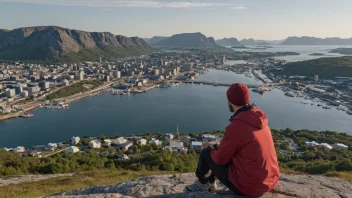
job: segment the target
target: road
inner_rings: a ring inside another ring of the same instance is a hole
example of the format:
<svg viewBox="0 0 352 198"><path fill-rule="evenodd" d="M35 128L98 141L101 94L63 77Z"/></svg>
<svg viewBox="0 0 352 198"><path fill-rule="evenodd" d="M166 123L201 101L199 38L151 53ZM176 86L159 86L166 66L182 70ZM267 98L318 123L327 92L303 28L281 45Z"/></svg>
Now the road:
<svg viewBox="0 0 352 198"><path fill-rule="evenodd" d="M45 156L42 156L42 158L45 158L56 154L62 152L66 150L66 148L59 150Z"/></svg>

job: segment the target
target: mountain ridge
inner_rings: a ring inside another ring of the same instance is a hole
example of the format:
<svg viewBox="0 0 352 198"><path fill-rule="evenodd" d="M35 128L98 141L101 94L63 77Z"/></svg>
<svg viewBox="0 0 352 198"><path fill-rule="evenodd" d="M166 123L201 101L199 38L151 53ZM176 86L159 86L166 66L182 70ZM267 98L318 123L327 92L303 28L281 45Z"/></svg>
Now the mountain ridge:
<svg viewBox="0 0 352 198"><path fill-rule="evenodd" d="M120 35L115 35L109 32L88 32L80 30L70 29L57 26L35 26L33 27L23 27L11 30L4 30L0 31L0 59L4 59L15 60L19 59L24 60L44 60L85 61L98 60L99 56L106 58L111 58L128 56L133 55L139 55L152 52L153 50L143 39L136 37L128 37Z"/></svg>
<svg viewBox="0 0 352 198"><path fill-rule="evenodd" d="M186 33L176 34L164 40L158 42L153 45L156 46L167 46L176 47L195 48L223 48L217 44L216 43L214 37L207 37L203 34L199 32L195 32L197 33Z"/></svg>
<svg viewBox="0 0 352 198"><path fill-rule="evenodd" d="M216 40L216 42L218 45L225 46L243 46L237 39L233 37L232 38L228 38L224 37L226 38Z"/></svg>
<svg viewBox="0 0 352 198"><path fill-rule="evenodd" d="M295 36L290 36L292 37L288 37L285 41L280 44L283 45L352 45L352 38L345 38L333 37L321 38L306 36L299 37Z"/></svg>

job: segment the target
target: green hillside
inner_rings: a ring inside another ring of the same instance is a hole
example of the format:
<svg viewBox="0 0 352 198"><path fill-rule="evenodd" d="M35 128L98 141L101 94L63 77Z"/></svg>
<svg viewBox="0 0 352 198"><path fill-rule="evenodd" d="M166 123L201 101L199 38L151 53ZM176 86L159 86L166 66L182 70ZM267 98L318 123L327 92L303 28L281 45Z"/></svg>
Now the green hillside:
<svg viewBox="0 0 352 198"><path fill-rule="evenodd" d="M352 77L352 56L345 56L343 57L325 58L321 58L312 60L296 62L286 64L283 68L282 74L289 76L295 75L308 76L314 76L316 73L320 77L326 79L330 79L338 76L343 77Z"/></svg>

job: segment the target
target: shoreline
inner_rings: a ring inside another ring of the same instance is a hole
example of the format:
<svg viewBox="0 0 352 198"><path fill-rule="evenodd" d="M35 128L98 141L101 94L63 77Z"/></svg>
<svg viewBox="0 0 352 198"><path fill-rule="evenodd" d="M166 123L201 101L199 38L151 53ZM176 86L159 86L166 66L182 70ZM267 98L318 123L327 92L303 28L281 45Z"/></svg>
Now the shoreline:
<svg viewBox="0 0 352 198"><path fill-rule="evenodd" d="M88 91L83 93L79 93L65 98L56 99L59 100L63 100L66 102L64 103L69 103L80 100L91 95L101 91L103 89L104 89L114 83L115 82L110 82L108 83L103 85L93 90ZM0 116L0 122L12 119L18 118L22 115L37 108L41 105L45 103L45 101L34 101L35 104L26 104L30 106L18 112L8 114Z"/></svg>

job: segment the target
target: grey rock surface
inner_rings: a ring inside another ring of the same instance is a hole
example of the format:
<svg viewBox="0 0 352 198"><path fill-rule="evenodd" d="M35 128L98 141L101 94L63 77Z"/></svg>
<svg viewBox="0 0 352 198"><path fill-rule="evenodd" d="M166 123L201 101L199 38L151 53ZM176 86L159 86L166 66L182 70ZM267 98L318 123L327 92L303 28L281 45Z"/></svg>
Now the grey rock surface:
<svg viewBox="0 0 352 198"><path fill-rule="evenodd" d="M28 175L18 176L4 177L0 178L0 187L12 184L18 184L24 182L31 182L45 180L52 178L58 177L71 176L75 174L73 173L69 173L65 174L61 174L35 175Z"/></svg>
<svg viewBox="0 0 352 198"><path fill-rule="evenodd" d="M112 198L143 197L174 198L188 197L190 198L197 197L207 198L218 197L225 198L236 197L228 191L221 193L214 194L212 193L184 193L185 186L194 182L196 178L194 174L188 173L187 174L171 175L160 175L136 179L116 184L104 186L98 186L75 190L70 192L64 192L51 197L87 198L89 197L106 198ZM316 197L323 198L352 198L352 182L344 181L338 179L321 176L301 175L292 175L282 174L280 180L279 185L271 192L267 193L262 196L264 198L299 197L306 198L312 198Z"/></svg>

